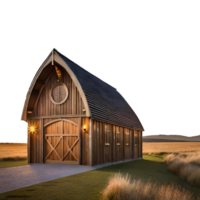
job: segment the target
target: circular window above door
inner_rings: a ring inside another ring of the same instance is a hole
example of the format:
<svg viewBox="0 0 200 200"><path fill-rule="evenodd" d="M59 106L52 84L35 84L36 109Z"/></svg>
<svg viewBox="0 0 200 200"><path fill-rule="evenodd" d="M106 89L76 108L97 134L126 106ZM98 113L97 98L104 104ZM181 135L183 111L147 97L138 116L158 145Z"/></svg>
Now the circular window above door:
<svg viewBox="0 0 200 200"><path fill-rule="evenodd" d="M57 104L62 104L67 100L68 96L68 91L67 86L63 83L59 83L54 86L53 87L50 92L50 98L52 102L52 103Z"/></svg>

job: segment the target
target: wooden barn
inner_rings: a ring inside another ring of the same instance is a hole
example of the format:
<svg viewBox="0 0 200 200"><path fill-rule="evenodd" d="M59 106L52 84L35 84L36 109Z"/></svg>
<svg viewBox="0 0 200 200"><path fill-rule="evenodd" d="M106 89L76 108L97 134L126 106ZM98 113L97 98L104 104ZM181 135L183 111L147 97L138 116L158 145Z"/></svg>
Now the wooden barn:
<svg viewBox="0 0 200 200"><path fill-rule="evenodd" d="M79 66L56 50L54 48L37 72L31 84L26 97L21 119L28 123L28 163L54 163L65 164L92 165L96 165L109 162L121 161L129 159L136 159L142 157L142 135L143 127L136 115L129 105L116 89L98 78Z"/></svg>

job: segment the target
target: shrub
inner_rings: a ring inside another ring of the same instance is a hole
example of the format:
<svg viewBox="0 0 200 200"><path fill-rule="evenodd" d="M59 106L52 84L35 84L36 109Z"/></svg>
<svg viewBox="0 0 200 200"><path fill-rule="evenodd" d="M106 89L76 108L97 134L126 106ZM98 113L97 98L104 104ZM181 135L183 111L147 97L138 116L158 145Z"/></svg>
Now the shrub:
<svg viewBox="0 0 200 200"><path fill-rule="evenodd" d="M120 174L116 174L110 178L106 188L103 190L102 194L102 198L105 200L158 200L186 200L190 199L190 200L194 199L194 197L192 193L180 188L181 187L175 186L174 184L166 185L168 184L160 185L159 185L155 183L154 184L149 181L146 183L144 183L139 180L135 180L131 181L131 177L129 175L125 176L125 177Z"/></svg>
<svg viewBox="0 0 200 200"><path fill-rule="evenodd" d="M172 172L178 175L180 178L185 180L191 184L196 186L199 187L200 187L200 155L195 153L196 154L176 154L178 155L172 154L169 155L163 160L169 164L169 168L168 169Z"/></svg>

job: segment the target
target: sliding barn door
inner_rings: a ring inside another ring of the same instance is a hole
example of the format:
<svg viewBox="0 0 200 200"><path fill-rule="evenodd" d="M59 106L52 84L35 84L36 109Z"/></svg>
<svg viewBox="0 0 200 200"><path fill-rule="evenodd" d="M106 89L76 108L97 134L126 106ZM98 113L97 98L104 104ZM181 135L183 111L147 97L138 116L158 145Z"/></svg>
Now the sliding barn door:
<svg viewBox="0 0 200 200"><path fill-rule="evenodd" d="M73 121L68 119L58 119L60 120L55 120L51 121L44 125L44 134L45 139L44 150L44 154L45 163L49 163L68 164L80 164L80 120L78 119L73 119Z"/></svg>

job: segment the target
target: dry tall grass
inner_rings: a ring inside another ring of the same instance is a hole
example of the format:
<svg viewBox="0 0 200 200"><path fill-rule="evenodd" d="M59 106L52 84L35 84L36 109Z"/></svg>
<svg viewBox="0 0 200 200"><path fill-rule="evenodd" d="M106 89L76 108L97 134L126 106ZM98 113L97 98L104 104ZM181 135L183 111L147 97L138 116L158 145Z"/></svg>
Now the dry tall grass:
<svg viewBox="0 0 200 200"><path fill-rule="evenodd" d="M192 193L172 184L170 185L164 184L166 185L159 185L155 183L153 184L149 181L148 183L144 183L139 180L135 180L131 182L130 176L128 176L128 175L124 177L120 174L115 174L115 175L111 177L106 188L102 191L102 196L104 200L157 200L190 200L195 199L195 198Z"/></svg>
<svg viewBox="0 0 200 200"><path fill-rule="evenodd" d="M185 180L191 184L196 186L200 187L200 154L195 153L193 154L170 154L163 160L169 164L169 170L174 173L178 175L181 178Z"/></svg>

